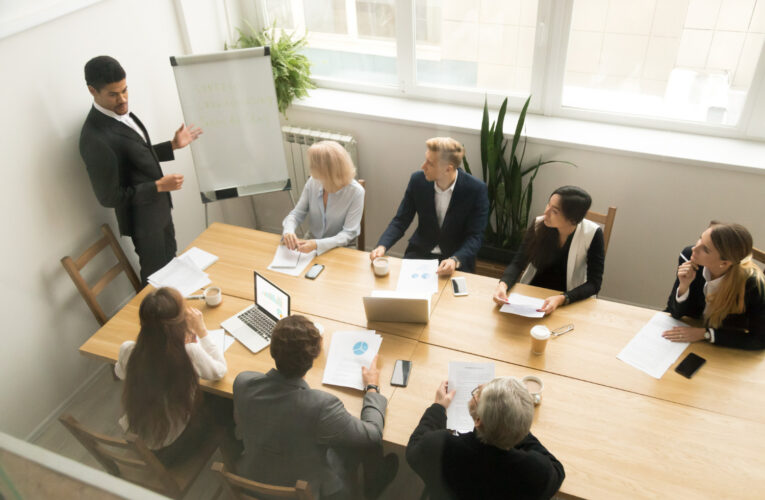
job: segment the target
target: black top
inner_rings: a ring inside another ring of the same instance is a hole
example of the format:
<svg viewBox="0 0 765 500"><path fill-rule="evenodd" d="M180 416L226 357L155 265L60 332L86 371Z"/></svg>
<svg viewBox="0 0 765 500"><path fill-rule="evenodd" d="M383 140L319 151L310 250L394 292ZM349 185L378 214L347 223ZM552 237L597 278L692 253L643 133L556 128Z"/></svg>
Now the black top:
<svg viewBox="0 0 765 500"><path fill-rule="evenodd" d="M530 433L512 449L505 450L480 442L474 431L456 436L446 430L446 410L441 404L433 404L425 412L410 438L406 451L407 462L425 482L431 499L549 499L557 492L565 476L563 465Z"/></svg>
<svg viewBox="0 0 765 500"><path fill-rule="evenodd" d="M602 229L598 227L594 235L587 253L587 279L585 283L566 292L571 303L597 294L601 288L605 257L604 240ZM538 268L530 284L563 292L568 288L566 284L568 256L574 232L567 239L563 246L555 250L554 258L549 265L541 269ZM500 281L506 283L509 290L520 278L521 274L531 261L528 248L534 231L534 225L528 229L521 246L512 261L506 269Z"/></svg>
<svg viewBox="0 0 765 500"><path fill-rule="evenodd" d="M409 241L406 253L429 255L432 249L438 244L444 258L456 256L461 264L460 271L473 272L475 265L475 257L481 245L488 218L489 205L486 185L460 168L451 198L443 223L439 228L435 204L434 181L428 181L422 171L415 172L411 176L403 198L396 214L377 243L389 250L405 233L416 214L418 218L418 226Z"/></svg>
<svg viewBox="0 0 765 500"><path fill-rule="evenodd" d="M765 349L765 291L755 276L750 276L747 280L745 286L745 308L743 312L738 314L730 314L723 319L722 323L718 328L714 328L714 344L717 345L752 350L758 350ZM706 303L706 298L703 289L706 282L703 276L703 266L699 266L694 279L689 286L689 294L685 301L677 303L676 294L680 280L676 279L667 303L667 310L674 317L679 319L684 316L695 318L702 318ZM689 259L693 248L688 246L681 253ZM678 266L685 261L678 257Z"/></svg>

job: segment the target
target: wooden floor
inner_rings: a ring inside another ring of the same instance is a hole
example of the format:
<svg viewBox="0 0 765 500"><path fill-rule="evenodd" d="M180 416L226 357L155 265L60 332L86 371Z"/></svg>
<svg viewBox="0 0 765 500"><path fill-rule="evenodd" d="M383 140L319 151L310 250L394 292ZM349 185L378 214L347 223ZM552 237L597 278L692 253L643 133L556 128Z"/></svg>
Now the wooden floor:
<svg viewBox="0 0 765 500"><path fill-rule="evenodd" d="M120 399L122 388L122 382L113 380L110 369L106 366L96 377L93 383L76 394L62 413L70 413L87 427L109 435L120 436L122 431L117 422L122 413ZM97 469L103 470L99 463L89 454L57 420L53 419L42 431L33 443L48 450ZM399 456L399 472L393 484L388 487L380 498L391 500L418 500L424 485L419 478L408 466L403 455L403 448L386 446L386 452L395 451ZM212 499L219 486L218 480L208 468L197 480L185 498L191 500ZM210 461L220 460L219 452Z"/></svg>

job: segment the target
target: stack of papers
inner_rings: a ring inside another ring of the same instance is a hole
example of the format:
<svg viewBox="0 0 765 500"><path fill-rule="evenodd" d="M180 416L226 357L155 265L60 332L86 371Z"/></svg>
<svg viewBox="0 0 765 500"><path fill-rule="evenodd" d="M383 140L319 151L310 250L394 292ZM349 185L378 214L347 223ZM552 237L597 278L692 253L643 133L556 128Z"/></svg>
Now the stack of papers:
<svg viewBox="0 0 765 500"><path fill-rule="evenodd" d="M234 343L235 339L234 336L226 335L224 329L218 329L214 330L208 330L208 336L215 344L220 352L223 353Z"/></svg>
<svg viewBox="0 0 765 500"><path fill-rule="evenodd" d="M474 427L474 422L469 413L468 405L472 397L472 391L478 386L489 382L494 379L494 363L483 363L449 362L448 391L456 390L456 395L447 409L447 429L455 430L462 433L470 432Z"/></svg>
<svg viewBox="0 0 765 500"><path fill-rule="evenodd" d="M181 257L187 257L200 269L204 271L218 260L218 256L215 255L200 249L196 247L193 247L181 255Z"/></svg>
<svg viewBox="0 0 765 500"><path fill-rule="evenodd" d="M402 262L397 287L397 291L411 295L427 295L429 296L438 292L438 277L436 273L438 266L438 260L434 259L425 260L419 259L404 259Z"/></svg>
<svg viewBox="0 0 765 500"><path fill-rule="evenodd" d="M197 290L211 283L209 276L199 268L189 255L185 254L180 257L176 257L169 263L161 269L149 276L148 282L156 288L165 287L171 287L177 289L183 297L187 297Z"/></svg>
<svg viewBox="0 0 765 500"><path fill-rule="evenodd" d="M544 313L537 310L542 307L544 300L542 299L531 297L516 293L511 293L508 298L505 304L500 308L500 312L508 313L526 317L537 318L544 317Z"/></svg>
<svg viewBox="0 0 765 500"><path fill-rule="evenodd" d="M297 250L291 250L283 245L279 245L276 250L274 257L267 269L298 277L308 265L316 255L316 250L309 253L303 253Z"/></svg>
<svg viewBox="0 0 765 500"><path fill-rule="evenodd" d="M666 313L658 312L651 319L633 338L617 356L617 358L646 373L657 379L661 378L666 371L678 358L690 343L684 342L673 342L662 337L662 333L676 326L688 326L687 324L673 318Z"/></svg>
<svg viewBox="0 0 765 500"><path fill-rule="evenodd" d="M360 330L358 331L337 331L333 334L322 381L325 384L348 387L363 390L362 373L361 367L369 367L372 361L377 354L383 338L372 330Z"/></svg>

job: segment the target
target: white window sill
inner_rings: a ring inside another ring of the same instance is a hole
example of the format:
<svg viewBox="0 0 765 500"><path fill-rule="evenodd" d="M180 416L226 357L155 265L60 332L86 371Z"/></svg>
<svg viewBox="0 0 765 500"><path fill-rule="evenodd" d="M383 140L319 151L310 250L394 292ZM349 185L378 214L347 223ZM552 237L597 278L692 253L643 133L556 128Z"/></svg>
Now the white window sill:
<svg viewBox="0 0 765 500"><path fill-rule="evenodd" d="M765 143L761 142L708 136L534 115L528 114L526 122L526 134L530 143L594 151L716 168L765 174ZM309 96L292 104L295 109L325 112L374 120L439 128L444 127L461 132L479 134L483 107L473 107L387 96L374 95L327 89L314 89ZM518 113L508 112L505 121L505 135L513 134ZM490 110L490 120L495 120L498 112Z"/></svg>

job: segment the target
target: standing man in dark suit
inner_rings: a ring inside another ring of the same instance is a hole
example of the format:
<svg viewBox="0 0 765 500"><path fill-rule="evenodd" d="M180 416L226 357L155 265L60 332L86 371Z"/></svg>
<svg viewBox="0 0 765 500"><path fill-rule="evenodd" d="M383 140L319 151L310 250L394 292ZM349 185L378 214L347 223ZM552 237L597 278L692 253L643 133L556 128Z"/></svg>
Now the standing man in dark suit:
<svg viewBox="0 0 765 500"><path fill-rule="evenodd" d="M144 124L128 108L128 93L125 72L118 61L108 56L98 56L87 62L84 69L86 84L95 101L82 128L79 147L97 199L103 206L115 209L121 235L131 236L140 264L140 274L143 285L147 283L148 276L168 263L175 255L177 248L171 214L172 203L169 191L179 190L184 182L181 174L163 174L159 162L174 160L173 150L183 148L192 142L202 133L201 129L181 125L171 140L153 146Z"/></svg>
<svg viewBox="0 0 765 500"><path fill-rule="evenodd" d="M437 273L449 275L456 269L472 272L475 266L475 257L481 245L488 218L489 203L486 185L460 168L464 155L464 149L460 143L449 137L437 137L428 140L425 161L420 170L412 175L397 213L379 240L378 245L370 254L370 260L380 257L403 236L416 213L418 217L418 226L408 244L404 258L419 259L436 259L440 261Z"/></svg>

